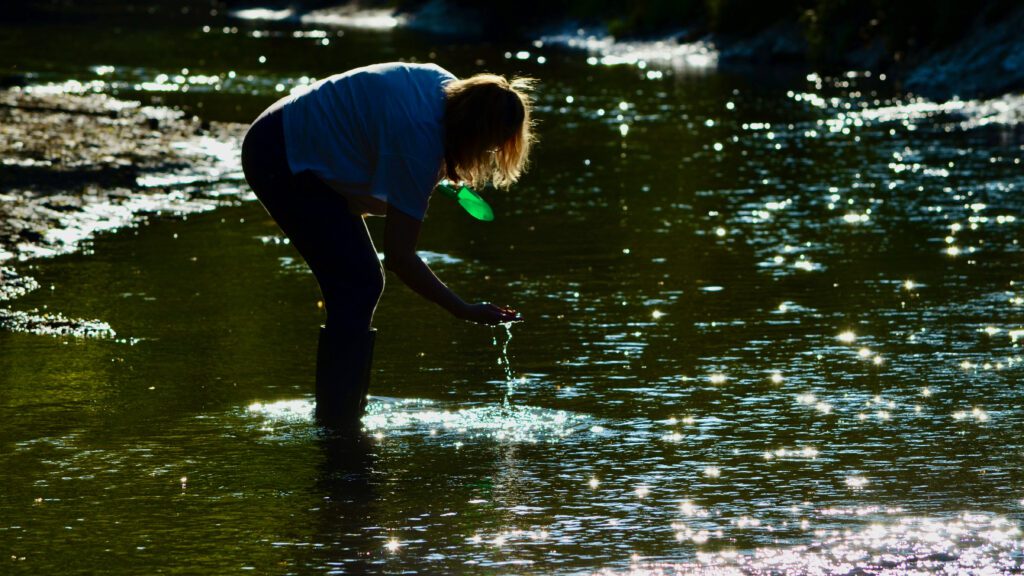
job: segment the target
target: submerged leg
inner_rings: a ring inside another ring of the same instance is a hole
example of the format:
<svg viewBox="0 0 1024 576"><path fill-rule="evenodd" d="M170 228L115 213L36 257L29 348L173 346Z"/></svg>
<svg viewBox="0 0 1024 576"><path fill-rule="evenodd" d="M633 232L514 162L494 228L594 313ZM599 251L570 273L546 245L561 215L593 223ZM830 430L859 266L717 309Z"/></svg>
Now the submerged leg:
<svg viewBox="0 0 1024 576"><path fill-rule="evenodd" d="M320 329L317 359L316 384L316 418L320 423L331 426L352 426L357 425L365 410L372 365L372 359L376 333L374 329L358 334L333 331L329 326Z"/></svg>

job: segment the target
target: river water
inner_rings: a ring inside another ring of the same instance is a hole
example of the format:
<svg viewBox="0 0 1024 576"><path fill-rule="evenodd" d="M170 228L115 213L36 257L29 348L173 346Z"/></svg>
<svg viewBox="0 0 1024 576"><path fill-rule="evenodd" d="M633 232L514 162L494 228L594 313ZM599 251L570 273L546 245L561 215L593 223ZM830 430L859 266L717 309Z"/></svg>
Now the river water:
<svg viewBox="0 0 1024 576"><path fill-rule="evenodd" d="M461 76L482 70L536 76L540 141L530 173L508 193L485 192L498 217L493 223L476 223L443 197L434 199L419 246L437 273L466 298L511 304L526 318L509 329L472 326L452 319L391 279L374 321L379 331L370 409L360 441L337 439L314 426L310 414L320 295L303 262L236 178L218 181L217 208L187 215L166 213L92 240L85 251L18 265L42 286L11 305L101 319L118 337L78 338L0 331L0 572L7 573L460 573L631 574L1020 572L1024 563L1024 411L1020 408L1024 295L1019 239L1024 208L1021 138L1013 127L985 123L973 103L936 106L899 97L892 83L860 73L825 79L800 73L727 72L691 63L606 65L594 55L543 45L451 41L400 29L338 28L315 21L260 22L221 15L22 23L5 27L1 60L36 82L92 82L92 90L182 109L210 120L247 121L292 86L361 64L399 59L437 62Z"/></svg>

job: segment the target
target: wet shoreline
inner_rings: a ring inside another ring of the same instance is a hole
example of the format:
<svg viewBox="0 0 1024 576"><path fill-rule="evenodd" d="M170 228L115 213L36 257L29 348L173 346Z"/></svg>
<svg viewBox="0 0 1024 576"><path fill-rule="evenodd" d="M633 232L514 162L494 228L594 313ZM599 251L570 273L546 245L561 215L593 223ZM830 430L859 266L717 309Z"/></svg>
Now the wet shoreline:
<svg viewBox="0 0 1024 576"><path fill-rule="evenodd" d="M23 332L113 337L114 331L101 320L66 318L58 312L15 311L8 308L15 299L38 288L38 282L20 271L20 263L78 251L97 234L135 225L149 215L180 214L208 210L245 193L237 153L245 125L204 121L170 108L151 106L88 92L80 83L9 88L0 93L0 156L3 160L0 199L0 328Z"/></svg>

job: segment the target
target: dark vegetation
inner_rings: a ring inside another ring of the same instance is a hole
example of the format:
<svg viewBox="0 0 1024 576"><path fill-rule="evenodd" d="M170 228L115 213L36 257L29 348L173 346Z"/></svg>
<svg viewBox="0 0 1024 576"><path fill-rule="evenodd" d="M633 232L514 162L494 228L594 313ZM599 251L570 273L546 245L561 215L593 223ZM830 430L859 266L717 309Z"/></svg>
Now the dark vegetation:
<svg viewBox="0 0 1024 576"><path fill-rule="evenodd" d="M586 25L604 25L615 36L625 37L672 33L695 35L711 33L727 39L751 37L770 29L780 30L789 25L799 31L809 48L808 57L822 63L842 61L844 55L881 43L892 59L899 60L909 53L944 48L965 36L974 27L997 22L1022 4L1017 0L630 0L611 2L596 0L518 0L514 1L442 0L453 13L468 12L476 15L488 35L527 36L541 29L571 21ZM224 12L233 8L259 6L283 8L316 9L345 4L344 0L32 0L11 3L0 17L6 20L44 16L72 17L76 14L151 13L164 15L169 11L207 15L211 9ZM352 3L367 6L393 6L410 13L439 0L364 0Z"/></svg>
<svg viewBox="0 0 1024 576"><path fill-rule="evenodd" d="M993 95L1021 89L1024 79L1017 53L1024 49L1024 41L1014 39L1024 27L1024 3L1016 0L622 0L613 2L597 0L354 0L349 6L394 8L410 14L431 13L433 24L421 28L432 32L468 36L486 40L533 39L544 32L572 30L576 27L603 27L619 39L673 36L682 42L704 39L714 40L723 64L774 64L785 62L812 67L826 73L850 69L890 70L895 77L917 77L914 88L941 98L953 95ZM232 9L253 7L292 8L298 12L343 6L346 0L29 0L13 3L0 14L0 20L91 19L99 25L115 25L143 15L155 18L198 19L226 16ZM937 83L929 82L929 76L942 76Z"/></svg>
<svg viewBox="0 0 1024 576"><path fill-rule="evenodd" d="M772 0L629 0L622 2L604 2L597 0L518 0L514 2L482 2L478 0L448 0L455 10L470 10L479 14L488 34L528 35L538 29L572 21L585 25L603 25L616 37L637 37L675 33L686 39L710 34L724 42L745 40L767 33L792 35L791 41L804 44L806 50L794 56L822 66L849 64L850 54L859 57L868 52L876 53L876 58L896 62L930 53L952 45L978 27L994 24L1022 5L1016 0ZM399 0L399 7L412 12L427 0Z"/></svg>

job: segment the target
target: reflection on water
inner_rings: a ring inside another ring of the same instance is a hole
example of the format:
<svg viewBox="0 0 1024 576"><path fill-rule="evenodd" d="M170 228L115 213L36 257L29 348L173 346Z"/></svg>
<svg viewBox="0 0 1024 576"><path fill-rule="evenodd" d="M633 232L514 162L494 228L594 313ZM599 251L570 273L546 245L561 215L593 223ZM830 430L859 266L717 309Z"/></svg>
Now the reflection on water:
<svg viewBox="0 0 1024 576"><path fill-rule="evenodd" d="M446 409L433 401L420 399L378 399L372 399L362 420L364 431L375 439L409 436L430 437L443 444L460 447L467 442L486 440L535 443L540 442L556 442L567 435L590 428L588 417L564 412L526 406L489 406L474 408ZM313 403L306 400L289 400L266 403L256 402L247 407L247 412L261 417L260 430L269 433L278 433L283 425L295 428L296 424L313 425Z"/></svg>
<svg viewBox="0 0 1024 576"><path fill-rule="evenodd" d="M216 174L159 173L137 183L184 219L161 218L111 236L106 222L136 223L131 209L85 222L57 258L26 263L34 281L0 268L0 293L13 311L96 319L123 339L79 340L0 332L0 477L0 540L13 568L26 573L88 572L100 562L117 572L172 571L186 561L198 571L580 573L636 574L1013 573L1023 570L1020 382L1023 294L1020 282L1021 144L1010 119L1013 102L931 104L892 96L885 80L864 75L756 79L658 64L644 54L619 67L600 53L564 52L545 43L508 46L443 45L400 29L386 33L305 23L289 13L201 19L155 30L124 29L117 47L90 40L93 30L71 27L80 48L66 58L56 35L31 37L41 59L19 63L53 86L177 106L212 119L247 119L290 88L354 65L399 57L439 61L460 74L485 69L538 76L542 140L532 171L512 193L488 195L502 218L488 225L469 220L451 203L435 202L424 228L420 254L467 299L488 300L521 309L527 321L493 331L454 321L391 280L375 319L379 332L370 404L361 436L344 438L314 426L311 398L319 293L300 257L254 201L225 205L232 193L183 194L180 187L234 176L229 151L195 141L196 153L225 159ZM134 54L142 42L178 48L151 60ZM19 28L3 41L30 45Z"/></svg>
<svg viewBox="0 0 1024 576"><path fill-rule="evenodd" d="M703 41L681 44L674 38L649 41L617 41L609 34L578 29L574 32L542 36L533 46L540 49L545 45L560 46L587 51L587 64L608 66L623 65L637 66L644 71L647 79L662 79L665 75L659 68L667 67L679 71L711 69L717 65L718 55L714 47ZM529 51L518 51L515 56L519 60L530 59ZM538 61L542 63L546 61L546 56L538 55ZM649 64L656 67L646 71Z"/></svg>
<svg viewBox="0 0 1024 576"><path fill-rule="evenodd" d="M313 10L299 15L293 9L285 9L277 10L262 8L253 8L236 10L231 12L231 16L242 20L263 21L282 21L294 19L305 25L334 26L344 28L379 30L388 30L400 25L405 21L404 16L390 9L361 9L356 6L351 7L345 5L335 8Z"/></svg>
<svg viewBox="0 0 1024 576"><path fill-rule="evenodd" d="M912 518L873 524L865 529L827 536L815 544L784 549L762 548L749 553L732 551L698 554L694 561L686 563L651 563L636 557L630 569L597 571L602 575L628 574L638 576L684 575L805 574L875 574L882 575L931 574L1011 573L1019 569L1024 546L1019 529L1003 518L972 514L962 515L942 521ZM686 530L676 536L686 536L690 530Z"/></svg>

